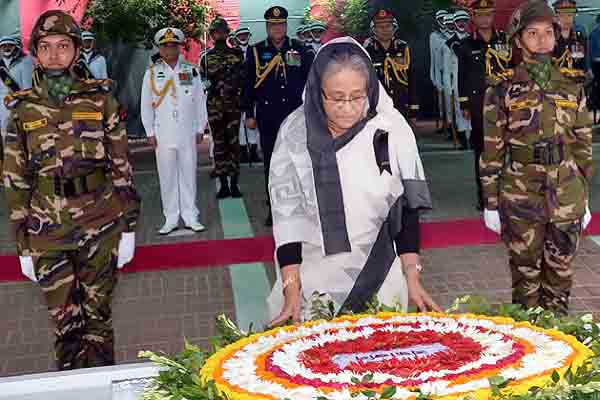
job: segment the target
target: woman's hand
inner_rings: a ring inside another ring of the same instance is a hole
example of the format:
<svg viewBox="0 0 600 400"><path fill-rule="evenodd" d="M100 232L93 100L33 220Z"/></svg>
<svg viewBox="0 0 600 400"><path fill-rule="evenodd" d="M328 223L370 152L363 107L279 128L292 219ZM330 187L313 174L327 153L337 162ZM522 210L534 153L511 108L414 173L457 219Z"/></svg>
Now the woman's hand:
<svg viewBox="0 0 600 400"><path fill-rule="evenodd" d="M419 311L424 312L430 311L443 312L443 311L435 302L426 290L422 286L420 280L420 274L415 265L406 265L405 270L404 268L407 281L408 292L410 300L415 303Z"/></svg>
<svg viewBox="0 0 600 400"><path fill-rule="evenodd" d="M284 297L284 304L281 312L269 325L273 327L285 324L290 318L293 323L301 323L300 319L302 303L302 294L299 268L298 264L286 266L281 269Z"/></svg>

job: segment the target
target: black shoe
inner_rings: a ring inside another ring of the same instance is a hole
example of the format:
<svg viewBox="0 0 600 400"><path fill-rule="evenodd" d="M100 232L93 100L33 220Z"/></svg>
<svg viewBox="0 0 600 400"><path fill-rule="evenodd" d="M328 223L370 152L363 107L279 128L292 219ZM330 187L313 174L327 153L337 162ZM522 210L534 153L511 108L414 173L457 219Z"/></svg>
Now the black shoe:
<svg viewBox="0 0 600 400"><path fill-rule="evenodd" d="M270 213L269 215L266 219L265 222L265 226L268 227L272 227L273 225L273 221L272 216Z"/></svg>
<svg viewBox="0 0 600 400"><path fill-rule="evenodd" d="M238 184L238 176L233 176L229 179L231 179L230 186L231 197L236 198L240 198L244 195L240 192Z"/></svg>
<svg viewBox="0 0 600 400"><path fill-rule="evenodd" d="M258 154L258 150L257 147L259 147L255 144L251 144L253 145L250 145L250 161L253 163L258 163L262 162L262 160Z"/></svg>
<svg viewBox="0 0 600 400"><path fill-rule="evenodd" d="M231 196L231 192L229 186L227 178L227 176L221 176L219 177L220 183L220 188L217 194L217 199L223 199L227 198Z"/></svg>
<svg viewBox="0 0 600 400"><path fill-rule="evenodd" d="M240 163L248 163L250 159L248 153L248 146L242 145L240 147Z"/></svg>

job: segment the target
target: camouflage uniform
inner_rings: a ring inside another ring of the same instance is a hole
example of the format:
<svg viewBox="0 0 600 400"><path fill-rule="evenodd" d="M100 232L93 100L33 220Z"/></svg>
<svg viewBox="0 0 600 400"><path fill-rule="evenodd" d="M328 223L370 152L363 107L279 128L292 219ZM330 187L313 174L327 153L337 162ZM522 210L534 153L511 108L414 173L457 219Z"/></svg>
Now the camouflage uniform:
<svg viewBox="0 0 600 400"><path fill-rule="evenodd" d="M207 109L214 142L214 156L217 176L238 178L240 168L240 152L239 135L241 114L240 103L241 92L244 79L244 56L241 50L228 47L225 42L217 42L214 47L206 52L202 57L200 64L201 74L211 82L208 90ZM226 21L216 19L210 29L228 29Z"/></svg>
<svg viewBox="0 0 600 400"><path fill-rule="evenodd" d="M68 369L114 364L111 300L116 281L118 245L121 233L134 230L140 205L132 180L132 170L128 160L127 134L119 118L119 105L111 93L111 81L81 80L74 74L71 89L62 101L49 94L49 80L39 66L34 72L33 89L7 96L6 105L11 111L6 140L4 179L10 218L16 237L18 255L32 257L36 276L46 299L50 314L56 326L55 351L59 369ZM31 37L65 33L73 37L78 27L70 17L56 10L41 15Z"/></svg>
<svg viewBox="0 0 600 400"><path fill-rule="evenodd" d="M586 97L581 83L552 66L550 79L543 91L532 79L524 63L514 69L514 74L505 80L497 78L487 90L484 109L485 130L484 149L480 165L486 210L499 210L502 227L502 238L509 250L513 286L513 302L529 307L540 305L560 313L566 313L574 272L570 264L578 247L582 230L581 219L584 214L593 172L591 116L586 106Z"/></svg>

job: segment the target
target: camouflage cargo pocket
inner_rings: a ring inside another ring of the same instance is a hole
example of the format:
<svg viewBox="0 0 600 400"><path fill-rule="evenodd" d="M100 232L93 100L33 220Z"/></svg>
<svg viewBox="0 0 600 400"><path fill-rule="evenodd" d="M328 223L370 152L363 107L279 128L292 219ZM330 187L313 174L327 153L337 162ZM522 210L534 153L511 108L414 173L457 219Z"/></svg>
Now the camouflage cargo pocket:
<svg viewBox="0 0 600 400"><path fill-rule="evenodd" d="M35 163L37 171L53 167L55 157L57 153L56 144L57 129L55 125L52 125L50 120L45 117L40 119L32 119L23 121L23 128L27 136L27 141L28 155L29 159Z"/></svg>
<svg viewBox="0 0 600 400"><path fill-rule="evenodd" d="M540 128L540 121L542 106L541 100L535 97L533 92L531 96L525 97L525 96L509 100L507 103L508 113L508 131L514 136L520 136L538 132Z"/></svg>
<svg viewBox="0 0 600 400"><path fill-rule="evenodd" d="M577 102L564 98L566 99L556 99L554 100L556 107L555 111L556 113L556 120L558 124L567 128L571 128L575 126L577 115L577 110L578 106Z"/></svg>
<svg viewBox="0 0 600 400"><path fill-rule="evenodd" d="M558 184L556 188L556 204L552 204L553 211L551 216L553 221L567 221L580 218L585 212L585 200L586 195L585 186L585 181L577 169L573 168L567 164L559 166L558 175Z"/></svg>
<svg viewBox="0 0 600 400"><path fill-rule="evenodd" d="M73 112L72 116L74 133L76 138L75 145L75 151L80 153L83 159L102 159L106 158L105 143L104 145L105 134L103 122L103 114L100 112Z"/></svg>

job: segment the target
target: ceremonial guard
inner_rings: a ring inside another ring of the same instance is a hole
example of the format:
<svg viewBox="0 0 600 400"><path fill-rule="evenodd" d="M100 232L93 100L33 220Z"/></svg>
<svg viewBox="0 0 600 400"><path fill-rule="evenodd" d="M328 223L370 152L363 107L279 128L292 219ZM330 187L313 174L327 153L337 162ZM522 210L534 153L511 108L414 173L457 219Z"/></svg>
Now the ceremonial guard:
<svg viewBox="0 0 600 400"><path fill-rule="evenodd" d="M444 79L443 77L445 91L450 94L449 98L450 102L448 109L451 115L454 140L458 140L461 149L468 149L468 140L470 136L471 128L471 123L465 116L460 107L459 102L458 76L459 70L459 61L455 49L459 44L469 36L467 29L470 22L470 16L468 12L464 10L456 10L451 17L454 27L454 33L446 43L446 48L450 50L445 53Z"/></svg>
<svg viewBox="0 0 600 400"><path fill-rule="evenodd" d="M239 136L240 146L240 161L243 163L257 163L262 161L258 153L258 142L259 134L258 129L250 129L245 126L246 115L242 111ZM246 61L247 52L252 34L249 28L245 27L240 27L232 33L233 43L243 52L244 61Z"/></svg>
<svg viewBox="0 0 600 400"><path fill-rule="evenodd" d="M488 81L506 78L512 71L511 67L512 47L508 42L505 32L494 29L495 9L494 0L480 0L473 4L473 20L475 29L473 33L454 45L453 49L458 57L458 88L460 109L465 117L471 121L471 134L469 142L474 154L476 184L477 182L477 209L483 211L483 201L479 169L480 156L483 151L483 104Z"/></svg>
<svg viewBox="0 0 600 400"><path fill-rule="evenodd" d="M494 77L486 94L484 109L485 132L483 153L481 159L481 175L485 203L484 220L487 227L499 233L508 248L512 278L513 302L528 308L540 306L561 314L567 314L574 273L571 263L579 246L582 232L591 219L588 205L593 175L591 114L586 105L586 96L582 82L567 70L557 68L551 61L558 28L553 10L542 0L526 2L514 12L509 25L509 40L520 48L524 59L511 74Z"/></svg>
<svg viewBox="0 0 600 400"><path fill-rule="evenodd" d="M326 32L327 28L325 24L319 21L314 22L309 24L304 30L305 36L311 36L311 41L307 45L311 46L316 55L323 43L322 38L324 33Z"/></svg>
<svg viewBox="0 0 600 400"><path fill-rule="evenodd" d="M133 184L132 168L128 160L128 143L126 131L119 118L119 106L112 93L111 82L104 80L82 80L72 72L81 46L81 30L72 17L60 10L51 10L42 14L32 28L30 51L39 61L33 75L33 89L12 93L5 99L10 115L7 131L4 172L4 183L11 224L16 237L17 249L22 271L30 279L39 283L55 326L55 356L60 370L111 365L115 362L111 306L112 296L117 280L117 270L133 258L135 243L135 228L140 208L140 201Z"/></svg>
<svg viewBox="0 0 600 400"><path fill-rule="evenodd" d="M3 138L6 136L6 125L8 117L8 111L5 106L3 101L6 96L12 93L31 88L32 84L33 61L31 57L23 53L20 40L14 36L5 36L0 38L0 131ZM0 140L0 151L2 144Z"/></svg>
<svg viewBox="0 0 600 400"><path fill-rule="evenodd" d="M106 79L108 78L106 58L96 50L96 44L95 35L91 32L85 30L82 34L82 44L83 42L80 58L81 62L85 65L91 74L91 79Z"/></svg>
<svg viewBox="0 0 600 400"><path fill-rule="evenodd" d="M441 122L443 132L447 132L446 111L444 100L444 91L442 83L443 69L444 62L441 58L441 50L448 38L447 35L447 31L444 24L444 18L448 15L448 11L444 10L438 10L435 15L434 29L430 35L430 79L434 87L434 94L437 106L438 115Z"/></svg>
<svg viewBox="0 0 600 400"><path fill-rule="evenodd" d="M212 21L209 31L214 47L205 52L201 58L200 67L203 75L209 82L207 106L209 122L214 142L214 150L215 172L220 181L220 188L217 194L217 198L222 199L229 197L237 198L242 197L238 184L240 169L240 144L239 140L241 115L240 106L241 91L244 80L244 55L240 49L228 47L226 41L230 31L227 21L221 17L217 17Z"/></svg>
<svg viewBox="0 0 600 400"><path fill-rule="evenodd" d="M407 42L394 37L397 30L397 22L392 12L384 8L375 13L373 18L374 30L374 39L368 43L366 48L372 60L380 81L394 102L394 106L406 117L414 120L419 109L415 74L410 47Z"/></svg>
<svg viewBox="0 0 600 400"><path fill-rule="evenodd" d="M157 32L154 38L156 44L159 48L160 56L147 70L144 77L141 96L141 118L146 133L155 149L165 224L159 229L159 234L166 235L178 229L180 216L183 220L186 228L198 233L206 229L199 221L199 211L196 205L197 175L197 144L201 143L203 133L207 125L206 96L197 67L184 60L180 53L180 47L184 41L184 33L175 28L163 28Z"/></svg>
<svg viewBox="0 0 600 400"><path fill-rule="evenodd" d="M267 39L257 43L248 49L246 64L246 81L242 99L242 109L246 114L246 127L252 129L258 128L260 132L260 140L264 160L265 180L268 184L269 167L272 154L280 125L290 113L302 104L302 95L313 58L304 45L298 41L287 36L287 10L279 6L275 6L268 9L264 15L266 21ZM270 209L265 224L269 226L273 225Z"/></svg>
<svg viewBox="0 0 600 400"><path fill-rule="evenodd" d="M553 57L556 64L559 68L575 69L579 71L583 80L587 67L586 58L587 52L586 39L583 33L574 29L573 24L577 9L576 0L559 0L552 3L558 18L560 26Z"/></svg>

